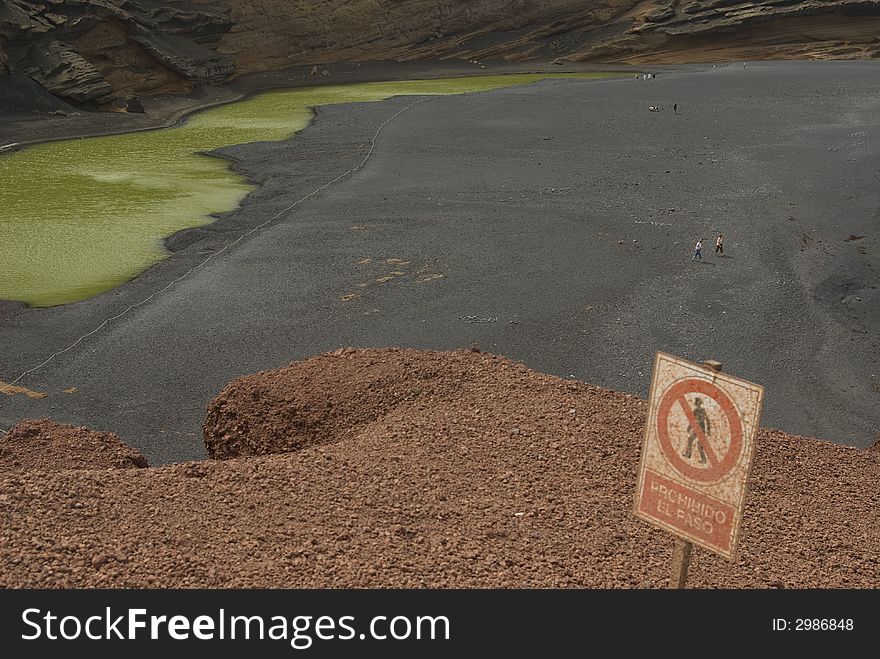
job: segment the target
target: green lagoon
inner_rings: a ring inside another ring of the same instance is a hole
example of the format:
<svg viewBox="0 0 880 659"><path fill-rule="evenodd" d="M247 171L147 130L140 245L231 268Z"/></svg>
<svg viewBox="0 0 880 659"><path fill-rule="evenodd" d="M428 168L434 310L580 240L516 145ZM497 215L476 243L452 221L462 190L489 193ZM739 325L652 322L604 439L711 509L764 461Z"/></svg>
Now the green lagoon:
<svg viewBox="0 0 880 659"><path fill-rule="evenodd" d="M327 104L376 101L399 95L431 95L475 92L529 83L546 78L596 78L620 74L530 74L316 86L269 92L196 114L177 127L136 133L45 143L0 156L0 298L45 307L82 300L127 282L167 255L162 239L180 230L213 222L212 214L233 210L253 188L244 178L231 172L227 161L201 154L227 145L286 139L307 126L313 117L311 108Z"/></svg>

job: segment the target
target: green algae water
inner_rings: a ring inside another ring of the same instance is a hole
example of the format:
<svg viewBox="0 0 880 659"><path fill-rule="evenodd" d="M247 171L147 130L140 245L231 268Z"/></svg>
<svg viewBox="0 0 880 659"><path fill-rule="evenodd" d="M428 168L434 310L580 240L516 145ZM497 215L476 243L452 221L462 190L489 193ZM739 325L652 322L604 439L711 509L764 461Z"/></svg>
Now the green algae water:
<svg viewBox="0 0 880 659"><path fill-rule="evenodd" d="M318 86L263 93L249 99L198 113L179 126L151 131L47 143L0 156L0 298L43 307L83 300L126 282L168 255L162 239L184 228L200 226L214 221L210 215L233 210L253 187L229 169L229 162L200 153L225 146L258 141L280 141L305 128L313 117L312 107L337 103L377 101L397 95L431 95L476 92L529 83L546 78L594 78L619 74L528 74Z"/></svg>

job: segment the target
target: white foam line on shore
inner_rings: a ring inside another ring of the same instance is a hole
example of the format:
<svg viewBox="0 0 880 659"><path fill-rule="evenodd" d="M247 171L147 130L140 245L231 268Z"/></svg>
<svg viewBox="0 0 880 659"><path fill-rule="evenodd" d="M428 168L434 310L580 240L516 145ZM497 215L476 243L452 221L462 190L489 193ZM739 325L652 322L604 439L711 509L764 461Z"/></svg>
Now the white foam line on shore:
<svg viewBox="0 0 880 659"><path fill-rule="evenodd" d="M24 372L8 384L13 386L28 375L42 368L58 356L72 349L85 339L97 333L109 323L122 317L132 310L145 304L164 292L196 270L207 264L210 260L234 246L246 237L263 228L300 204L339 181L362 168L369 159L374 149L378 137L386 125L413 106L431 99L427 98L422 98L411 103L384 120L379 126L371 140L370 147L366 155L360 163L304 196L259 225L242 234L235 240L209 256L199 264L191 268L182 275L141 301L131 305L123 311L105 320L91 331L81 336L70 345L54 353L40 364ZM5 430L0 429L5 434Z"/></svg>

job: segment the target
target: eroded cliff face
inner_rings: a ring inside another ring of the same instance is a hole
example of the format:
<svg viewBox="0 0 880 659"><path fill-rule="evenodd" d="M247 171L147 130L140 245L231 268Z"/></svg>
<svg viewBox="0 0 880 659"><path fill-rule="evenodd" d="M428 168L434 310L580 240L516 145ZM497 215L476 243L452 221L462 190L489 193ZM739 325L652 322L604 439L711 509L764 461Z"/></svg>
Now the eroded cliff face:
<svg viewBox="0 0 880 659"><path fill-rule="evenodd" d="M199 83L217 84L243 73L283 69L291 66L364 61L462 58L522 61L530 59L611 62L697 62L794 57L825 58L880 58L880 0L771 0L757 3L729 0L221 0L0 0L0 73L25 73L56 95L79 104L104 105L135 94L186 92Z"/></svg>
<svg viewBox="0 0 880 659"><path fill-rule="evenodd" d="M242 71L298 64L390 59L401 60L460 57L475 53L527 58L545 49L540 37L577 26L603 27L634 6L633 0L542 0L362 0L355 2L340 0L225 0L235 24L222 41L221 50L233 56Z"/></svg>
<svg viewBox="0 0 880 659"><path fill-rule="evenodd" d="M233 58L240 72L265 70L293 65L390 59L401 60L447 58L523 60L556 58L577 61L620 62L694 62L793 57L830 58L880 58L880 0L772 0L761 2L722 0L358 0L224 0L234 25L221 39L219 50Z"/></svg>
<svg viewBox="0 0 880 659"><path fill-rule="evenodd" d="M189 1L113 0L0 0L0 72L25 74L62 99L78 104L122 108L127 106L126 99L141 93L186 93L195 84L224 82L235 70L234 61L217 51L220 39L232 26L227 10L213 8L209 2L199 6Z"/></svg>

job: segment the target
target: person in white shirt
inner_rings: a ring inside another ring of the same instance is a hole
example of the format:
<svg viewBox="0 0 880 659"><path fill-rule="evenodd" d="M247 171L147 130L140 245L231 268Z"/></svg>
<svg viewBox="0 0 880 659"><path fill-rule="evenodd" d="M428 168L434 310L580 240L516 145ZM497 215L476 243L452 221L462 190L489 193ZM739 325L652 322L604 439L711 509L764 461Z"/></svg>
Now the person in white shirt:
<svg viewBox="0 0 880 659"><path fill-rule="evenodd" d="M702 239L700 239L696 242L694 250L694 254L692 258L692 261L698 258L702 261Z"/></svg>

